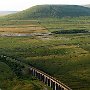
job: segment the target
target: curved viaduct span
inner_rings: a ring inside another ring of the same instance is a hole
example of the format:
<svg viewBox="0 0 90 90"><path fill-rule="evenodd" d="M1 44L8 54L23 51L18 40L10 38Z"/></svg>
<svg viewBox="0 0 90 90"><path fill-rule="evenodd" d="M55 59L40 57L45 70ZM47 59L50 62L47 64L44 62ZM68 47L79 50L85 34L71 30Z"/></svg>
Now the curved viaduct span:
<svg viewBox="0 0 90 90"><path fill-rule="evenodd" d="M52 88L52 90L73 90L67 86L56 79L49 75L40 70L35 68L31 66L29 66L29 71L30 69L31 74L46 84ZM1 54L0 58L3 58L5 59L9 56L2 55ZM11 58L10 56L9 58Z"/></svg>
<svg viewBox="0 0 90 90"><path fill-rule="evenodd" d="M40 70L37 69L31 66L30 65L30 69L29 67L31 74L32 72L32 75L39 79L39 80L43 82L52 88L52 90L73 90L67 86L56 79L45 73Z"/></svg>

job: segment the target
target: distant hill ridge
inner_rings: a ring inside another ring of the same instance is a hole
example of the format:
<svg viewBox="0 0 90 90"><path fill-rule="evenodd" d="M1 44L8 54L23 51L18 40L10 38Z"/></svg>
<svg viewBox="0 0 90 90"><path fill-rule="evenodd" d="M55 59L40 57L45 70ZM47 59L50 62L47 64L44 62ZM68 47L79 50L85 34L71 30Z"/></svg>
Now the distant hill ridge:
<svg viewBox="0 0 90 90"><path fill-rule="evenodd" d="M3 18L10 19L30 19L45 18L56 18L67 17L71 17L86 16L90 16L90 8L85 7L76 5L36 5L38 6L34 6L28 9L22 11L15 14L9 15Z"/></svg>
<svg viewBox="0 0 90 90"><path fill-rule="evenodd" d="M83 5L86 7L90 8L90 4L86 4L88 5Z"/></svg>
<svg viewBox="0 0 90 90"><path fill-rule="evenodd" d="M4 16L10 14L16 13L18 11L0 11L0 16Z"/></svg>

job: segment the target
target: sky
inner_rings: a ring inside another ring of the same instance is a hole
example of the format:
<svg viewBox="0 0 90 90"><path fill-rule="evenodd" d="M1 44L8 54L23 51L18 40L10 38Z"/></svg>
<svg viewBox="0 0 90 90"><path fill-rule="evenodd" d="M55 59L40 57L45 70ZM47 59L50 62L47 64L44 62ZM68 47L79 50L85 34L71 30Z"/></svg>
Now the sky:
<svg viewBox="0 0 90 90"><path fill-rule="evenodd" d="M0 0L0 11L21 11L36 5L47 4L63 4L76 5L83 5L90 4L90 0Z"/></svg>

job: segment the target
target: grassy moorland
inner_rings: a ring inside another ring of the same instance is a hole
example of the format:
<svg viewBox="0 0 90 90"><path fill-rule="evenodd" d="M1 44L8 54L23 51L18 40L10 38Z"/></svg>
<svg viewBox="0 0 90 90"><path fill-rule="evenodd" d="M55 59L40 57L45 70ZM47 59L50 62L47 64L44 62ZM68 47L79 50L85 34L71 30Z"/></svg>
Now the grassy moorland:
<svg viewBox="0 0 90 90"><path fill-rule="evenodd" d="M44 90L44 88L48 88L46 89L51 90L50 88L46 86L41 82L39 81L35 78L30 75L26 76L28 75L24 73L28 70L26 69L24 70L23 68L24 75L22 72L20 75L20 67L19 69L20 66L17 67L16 60L13 64L13 62L10 62L10 58L7 59L7 63L5 60L1 60L1 57L0 59L0 89L5 90L21 90L19 89L24 90L42 90L43 89ZM14 59L11 60L14 61Z"/></svg>
<svg viewBox="0 0 90 90"><path fill-rule="evenodd" d="M18 34L24 34L22 33L28 34L40 32L44 33L48 31L44 29L40 26L39 26L37 22L33 21L32 22L30 21L1 21L0 24L0 42L1 40L0 45L0 73L1 71L0 78L0 89L5 90L21 90L19 89L26 90L44 90L46 88L49 90L50 90L50 88L46 86L41 82L37 80L35 79L37 78L32 77L29 72L28 69L28 65L23 65L22 62L18 61L19 58L14 57L14 56L14 54L18 52L17 51L13 52L14 48L19 48L20 46L19 47L17 46L18 44L21 45L18 40L21 40L19 39L21 38L22 41L25 38L23 37L12 37L12 33L13 34L17 33ZM6 55L11 57L12 58L7 58L5 59L1 58L2 55ZM7 37L7 34L10 34L11 36L11 37ZM13 59L13 57L17 59L18 60ZM27 38L31 38L31 35L30 37L26 37ZM9 45L5 45L5 43L7 44ZM16 42L13 41L14 39ZM37 30L40 29L40 31ZM14 44L15 46L15 47L13 46ZM13 55L11 54L12 52L13 54ZM19 56L17 55L15 55L15 56ZM20 30L21 28L21 32ZM9 51L10 49L10 53ZM33 30L34 29L36 30ZM28 31L25 31L26 30ZM4 41L6 42L3 42ZM16 43L16 46L15 44Z"/></svg>
<svg viewBox="0 0 90 90"><path fill-rule="evenodd" d="M34 67L38 68L43 71L55 77L59 80L64 83L70 87L74 90L89 90L90 88L90 27L89 25L90 21L90 17L80 17L76 18L65 18L59 19L53 18L34 20L19 20L1 21L0 24L0 35L1 33L0 42L0 55L6 55L19 61L29 65L33 65ZM39 89L36 89L34 88L36 81L32 81L31 78L29 82L26 78L26 80L23 78L21 82L18 78L17 80L18 81L13 81L14 83L20 83L19 86L16 84L16 88L20 88L25 86L22 85L22 81L24 83L27 88L29 88L29 86L32 86L32 89L29 90L39 90L41 88L39 87L38 86ZM17 36L12 37L12 33L16 33L20 34L25 33L25 34L29 34L32 35L28 37L24 36L20 37L15 37ZM4 61L2 62L8 64L9 67L9 71L12 70L12 73L14 70L15 75L18 77L17 72L15 73L15 70L17 69L12 69L12 66ZM88 32L74 32L73 34L72 30L83 30ZM11 33L11 36L8 37L4 35L1 34L5 33ZM55 31L60 32L58 31L63 31L61 30L65 31L65 33L55 33ZM38 31L38 34L34 34L33 36L33 33L37 33ZM16 90L18 89L14 89L12 90ZM23 90L27 90L29 89L25 89ZM10 79L9 82L11 83ZM68 30L69 33L67 33ZM7 76L8 74L10 75L8 72ZM41 85L39 84L38 84L36 85ZM34 84L31 83L33 82ZM71 29L71 33L70 31ZM28 81L28 85L27 83Z"/></svg>
<svg viewBox="0 0 90 90"><path fill-rule="evenodd" d="M20 89L25 90L29 90L27 89L31 90L35 89L34 88L33 84L27 83L26 81L22 80L18 80L17 78L8 65L2 62L0 62L0 89L5 90L19 90ZM1 60L0 59L0 61L1 61ZM37 90L37 89L36 88L36 90Z"/></svg>

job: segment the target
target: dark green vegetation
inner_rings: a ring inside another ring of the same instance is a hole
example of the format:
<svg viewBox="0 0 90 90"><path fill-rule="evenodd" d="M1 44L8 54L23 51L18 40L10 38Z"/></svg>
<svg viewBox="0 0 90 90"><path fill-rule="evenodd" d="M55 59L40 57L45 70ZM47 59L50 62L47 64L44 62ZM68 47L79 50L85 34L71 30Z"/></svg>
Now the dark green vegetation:
<svg viewBox="0 0 90 90"><path fill-rule="evenodd" d="M45 18L56 18L69 17L73 17L86 16L90 16L90 8L85 7L81 6L73 5L39 5L32 7L28 9L15 14L9 15L5 17L1 18L4 19L15 19L13 20L20 19L18 20L23 19L25 20L28 19L30 20L30 19Z"/></svg>
<svg viewBox="0 0 90 90"><path fill-rule="evenodd" d="M18 89L27 90L33 90L35 88L32 83L30 84L31 83L27 83L27 81L22 80L18 80L16 76L12 71L8 65L4 63L5 62L0 62L0 88L3 90L20 90ZM1 61L1 57L0 60ZM40 90L39 88L38 90ZM36 88L36 90L37 90L37 89Z"/></svg>
<svg viewBox="0 0 90 90"><path fill-rule="evenodd" d="M40 82L30 75L30 73L29 73L27 65L21 62L9 57L5 57L1 55L0 58L0 89L5 90L41 90L45 88L48 88L41 82ZM48 90L50 90L49 87Z"/></svg>
<svg viewBox="0 0 90 90"><path fill-rule="evenodd" d="M75 29L77 30L62 30L54 31L51 33L60 34L73 34L76 33L74 34L83 33L89 33L89 31L83 30L79 30Z"/></svg>
<svg viewBox="0 0 90 90"><path fill-rule="evenodd" d="M47 86L45 86L40 82L38 81L29 74L31 73L29 73L27 65L26 65L21 62L9 57L4 57L2 54L0 57L0 89L5 90L21 90L19 89L24 90L41 90L46 87Z"/></svg>
<svg viewBox="0 0 90 90"><path fill-rule="evenodd" d="M59 19L53 18L34 20L19 20L1 21L0 24L1 29L0 27L1 32L0 33L6 33L6 31L2 31L7 28L8 32L16 33L16 32L20 34L25 33L31 34L32 35L34 33L39 32L40 35L35 35L28 37L4 37L6 36L0 37L0 55L5 55L10 57L14 59L7 58L6 60L2 59L0 61L6 65L8 67L6 71L5 78L7 77L9 78L8 81L4 79L3 80L2 82L6 82L4 85L4 87L6 83L9 82L9 86L7 83L7 87L4 89L11 88L22 88L26 86L26 89L23 90L28 90L29 86L29 85L33 88L29 90L38 90L43 87L38 87L37 85L41 85L40 86L43 84L38 84L39 82L36 83L36 81L32 80L31 75L29 78L28 75L30 74L26 73L22 73L25 72L27 72L27 65L32 65L49 74L52 76L56 77L56 78L70 87L75 90L89 90L90 88L90 32L90 27L89 22L90 24L90 18L88 17L79 17L75 18L65 18ZM84 30L88 31L86 34L86 32L65 34L50 34L50 32L61 31L66 32L66 30L69 31L73 32L72 30L76 31L76 32L80 30L82 31ZM37 26L40 28L38 28L33 31L30 27L34 28ZM10 86L11 84L11 82L13 82L12 84L16 85L11 87ZM10 77L13 76L10 74L14 74L14 78ZM40 27L44 28L44 29L41 30ZM35 89L36 85L37 86L38 89ZM42 34L43 30L45 35ZM22 82L25 84L24 86L22 83ZM7 70L9 71L7 74ZM19 83L19 87L18 85L17 83ZM14 89L12 90L16 90L18 89Z"/></svg>

